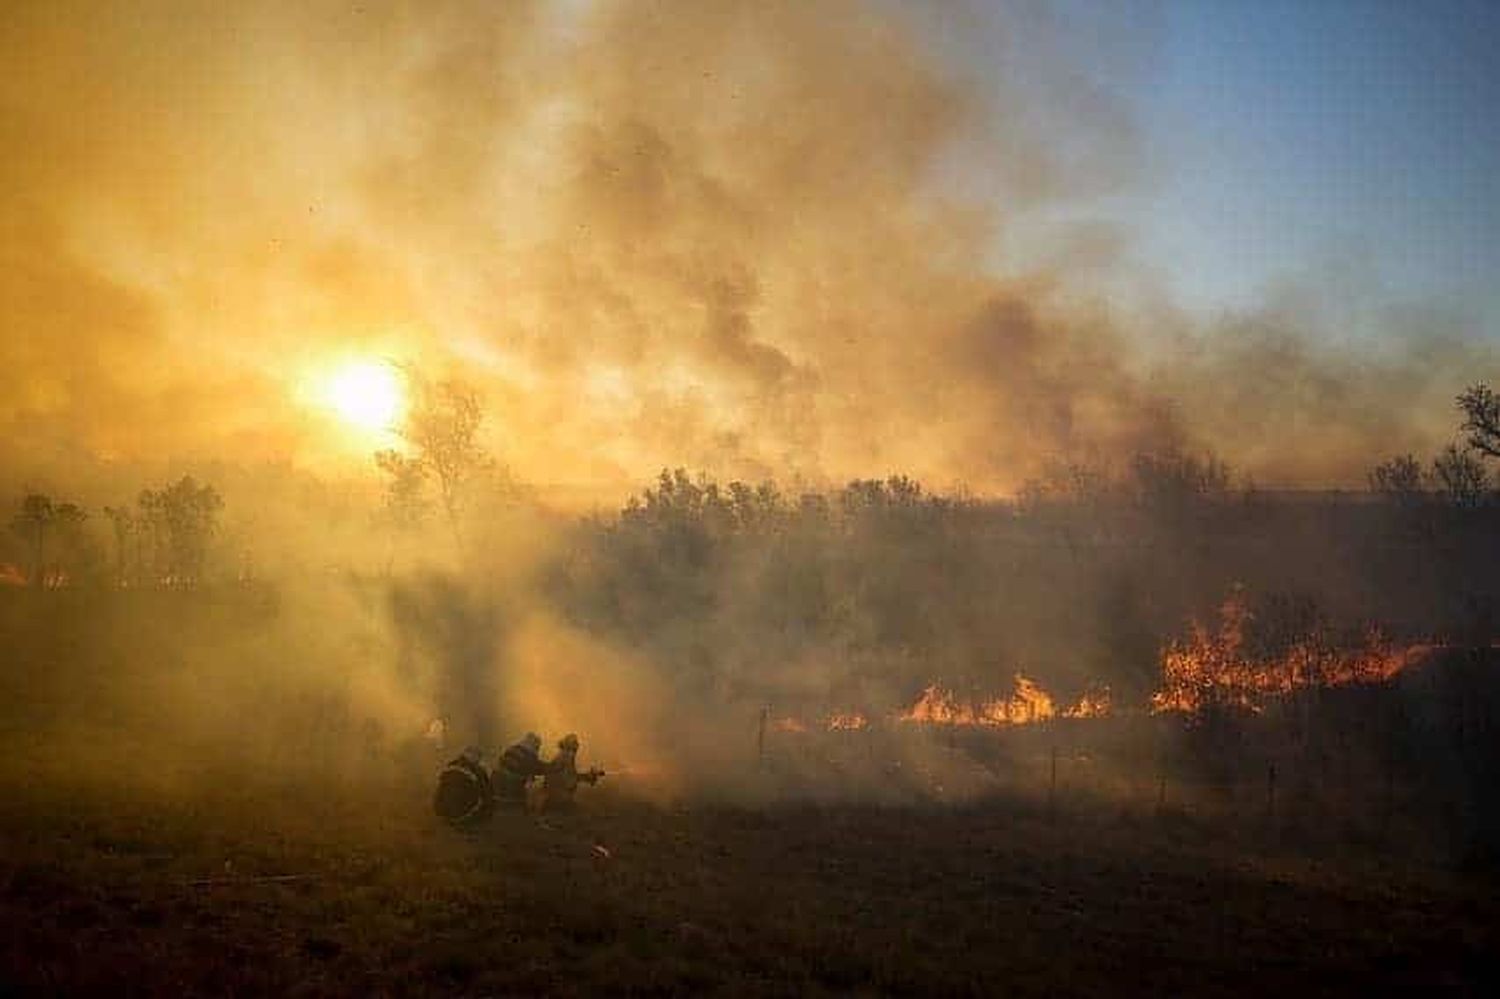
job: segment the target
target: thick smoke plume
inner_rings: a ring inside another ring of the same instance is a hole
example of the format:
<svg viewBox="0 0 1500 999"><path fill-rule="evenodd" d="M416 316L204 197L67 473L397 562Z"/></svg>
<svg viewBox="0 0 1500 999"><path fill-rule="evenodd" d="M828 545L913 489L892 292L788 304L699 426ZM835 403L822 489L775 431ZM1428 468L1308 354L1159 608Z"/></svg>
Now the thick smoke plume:
<svg viewBox="0 0 1500 999"><path fill-rule="evenodd" d="M1078 82L1090 74L1006 72L988 92L945 63L930 25L880 4L406 4L206 6L66 3L13 5L2 33L7 157L3 179L6 331L0 343L0 425L15 474L46 477L85 461L216 458L344 467L362 452L308 403L300 385L323 365L352 352L465 371L486 391L497 449L526 481L582 486L611 502L652 468L681 465L752 478L774 473L833 483L890 469L982 491L1016 488L1050 457L1183 442L1220 448L1232 464L1267 482L1358 481L1371 452L1431 449L1458 372L1495 363L1490 353L1441 349L1387 359L1318 355L1292 326L1247 322L1218 331L1184 331L1168 351L1147 351L1128 318L1104 319L1071 278L1101 267L1095 239L1007 279L987 268L997 243L1040 231L1043 210L1115 188L1140 175L1142 155L1125 110ZM1017 66L1047 64L1022 53L1060 44L1041 18L1000 18Z"/></svg>

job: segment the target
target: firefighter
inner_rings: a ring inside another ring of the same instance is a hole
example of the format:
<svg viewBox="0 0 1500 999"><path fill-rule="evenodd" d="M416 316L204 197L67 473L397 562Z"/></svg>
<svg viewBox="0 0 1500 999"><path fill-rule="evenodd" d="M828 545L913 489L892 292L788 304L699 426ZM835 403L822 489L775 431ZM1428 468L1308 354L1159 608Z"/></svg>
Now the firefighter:
<svg viewBox="0 0 1500 999"><path fill-rule="evenodd" d="M577 768L576 759L580 744L576 734L569 734L559 741L557 755L548 765L543 781L542 808L549 811L568 810L573 806L576 788L580 782L595 784L605 773L596 767L580 774Z"/></svg>
<svg viewBox="0 0 1500 999"><path fill-rule="evenodd" d="M481 750L476 746L468 746L461 755L448 763L440 773L434 799L434 812L456 827L470 826L486 818L492 812L494 801L490 776L481 764Z"/></svg>
<svg viewBox="0 0 1500 999"><path fill-rule="evenodd" d="M548 765L539 758L541 739L534 733L528 732L523 738L503 751L494 776L494 792L496 800L504 805L524 808L526 801L526 789L532 778L546 774Z"/></svg>

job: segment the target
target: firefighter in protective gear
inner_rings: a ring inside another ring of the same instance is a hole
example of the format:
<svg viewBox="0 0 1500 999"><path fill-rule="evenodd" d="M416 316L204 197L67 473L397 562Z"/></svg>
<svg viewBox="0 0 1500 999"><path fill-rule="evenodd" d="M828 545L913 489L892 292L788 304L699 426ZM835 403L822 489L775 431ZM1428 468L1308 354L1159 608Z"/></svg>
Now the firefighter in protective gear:
<svg viewBox="0 0 1500 999"><path fill-rule="evenodd" d="M559 741L557 755L547 766L547 772L543 780L542 808L549 811L566 810L572 808L577 785L582 782L594 785L605 773L596 767L580 774L577 768L576 759L580 743L576 734L569 734Z"/></svg>
<svg viewBox="0 0 1500 999"><path fill-rule="evenodd" d="M524 807L526 800L526 789L532 778L546 774L548 765L539 758L541 739L537 734L528 732L523 738L503 751L494 775L494 792L496 800L503 804Z"/></svg>
<svg viewBox="0 0 1500 999"><path fill-rule="evenodd" d="M494 803L490 776L481 764L481 750L475 746L470 746L458 757L448 763L440 773L434 800L434 812L454 826L469 826L481 821L491 813Z"/></svg>

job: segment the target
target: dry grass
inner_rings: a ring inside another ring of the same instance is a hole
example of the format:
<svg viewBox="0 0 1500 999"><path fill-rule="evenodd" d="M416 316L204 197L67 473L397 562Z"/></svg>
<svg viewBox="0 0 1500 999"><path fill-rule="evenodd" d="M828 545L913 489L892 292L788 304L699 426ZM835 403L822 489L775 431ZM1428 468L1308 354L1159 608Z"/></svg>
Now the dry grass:
<svg viewBox="0 0 1500 999"><path fill-rule="evenodd" d="M309 776L273 783L258 758L214 755L263 718L246 702L271 655L256 643L261 611L201 600L153 617L141 603L181 596L149 594L98 610L66 593L55 600L0 602L0 893L0 993L471 995L558 993L1193 994L1428 991L1491 995L1500 984L1500 907L1491 882L1470 882L1392 824L1381 842L1361 846L1333 820L1359 811L1341 800L1332 811L1301 806L1290 769L1284 778L1286 822L1257 830L1262 807L1254 787L1228 806L1157 816L1154 771L1144 771L1134 795L1066 766L1058 781L1069 790L1053 821L1039 797L966 808L650 806L628 798L621 784L586 790L578 813L542 822L506 814L476 833L461 836L430 818L427 785L374 781L362 786ZM224 693L208 741L170 727L156 692L201 686ZM1010 745L1016 759L1047 759L1047 743ZM330 758L321 773L362 773ZM1079 747L1105 761L1105 745Z"/></svg>
<svg viewBox="0 0 1500 999"><path fill-rule="evenodd" d="M308 787L220 787L210 792L106 790L27 780L9 777L0 822L0 980L22 993L120 989L151 994L821 993L1068 993L1239 994L1277 988L1345 993L1408 988L1488 995L1500 980L1500 906L1485 889L1439 871L1399 871L1374 862L1317 860L1258 847L1186 820L1138 819L1107 812L1046 816L997 805L961 811L880 810L864 808L660 809L601 792L576 814L544 821L508 814L474 834L457 834L428 820L424 790L327 792Z"/></svg>

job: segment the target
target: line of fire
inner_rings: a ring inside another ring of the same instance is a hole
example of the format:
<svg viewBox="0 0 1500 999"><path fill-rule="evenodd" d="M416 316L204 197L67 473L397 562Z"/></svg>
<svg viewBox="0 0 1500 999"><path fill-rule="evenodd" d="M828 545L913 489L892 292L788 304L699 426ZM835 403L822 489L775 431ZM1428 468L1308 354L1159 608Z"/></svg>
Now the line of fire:
<svg viewBox="0 0 1500 999"><path fill-rule="evenodd" d="M1161 686L1149 696L1148 713L1177 715L1189 724L1201 723L1208 713L1227 710L1259 715L1273 701L1335 688L1389 683L1409 668L1427 663L1450 647L1431 642L1400 645L1385 638L1377 627L1371 627L1362 646L1339 649L1307 639L1297 640L1280 658L1256 659L1246 650L1244 628L1249 615L1244 594L1236 592L1223 602L1217 629L1194 621L1186 638L1172 642L1161 654ZM810 718L792 715L767 715L770 727L778 732L805 733L815 730L859 732L877 724L992 728L1100 718L1133 713L1130 708L1114 712L1107 684L1094 685L1073 702L1061 703L1024 673L1017 673L1010 694L968 699L936 682L928 685L910 706L883 716L858 709L833 710Z"/></svg>

